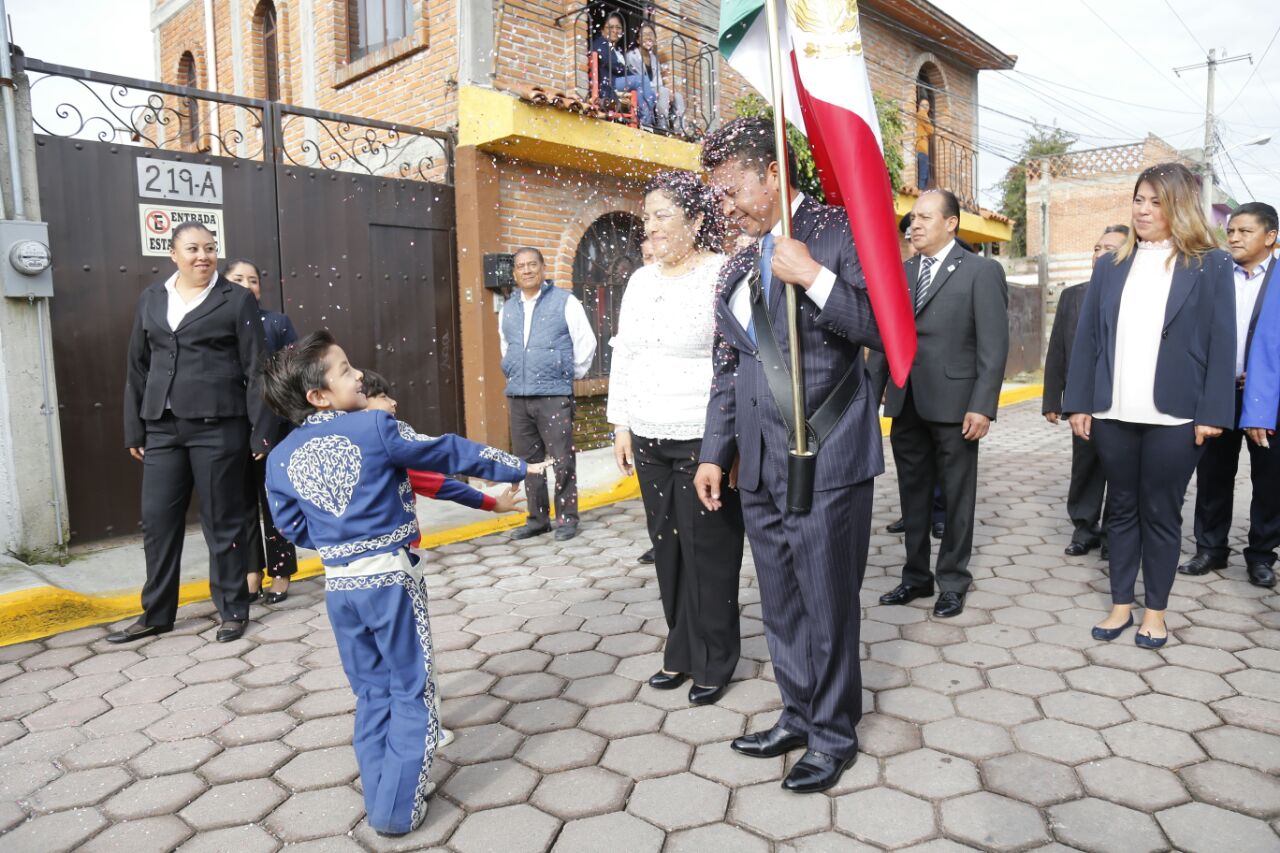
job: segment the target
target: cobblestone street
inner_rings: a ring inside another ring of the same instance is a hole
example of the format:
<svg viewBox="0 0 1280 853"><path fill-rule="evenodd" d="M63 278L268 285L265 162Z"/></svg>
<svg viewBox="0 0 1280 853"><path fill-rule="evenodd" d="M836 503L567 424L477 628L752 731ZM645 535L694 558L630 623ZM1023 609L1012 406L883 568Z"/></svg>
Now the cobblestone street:
<svg viewBox="0 0 1280 853"><path fill-rule="evenodd" d="M752 760L729 751L732 737L773 723L779 704L765 644L753 568L748 560L742 576L743 656L735 682L717 706L690 708L685 691L656 692L642 682L660 666L664 627L654 569L635 560L647 546L640 503L633 500L584 514L582 535L570 542L510 543L501 535L445 546L427 556L444 721L458 739L438 753L432 776L438 783L424 827L401 839L379 839L365 825L351 740L353 703L329 630L319 580L298 582L278 608L255 607L248 636L232 644L216 644L212 604L186 606L174 633L123 648L105 643L106 625L0 649L0 844L7 853L73 851L326 851L447 849L463 853L850 851L908 847L919 850L1276 851L1280 844L1280 594L1248 585L1239 556L1228 571L1178 580L1170 604L1171 643L1157 653L1134 647L1132 630L1112 644L1094 642L1088 629L1109 606L1107 580L1097 557L1064 558L1070 527L1064 508L1070 444L1068 430L1044 424L1037 399L1003 411L983 447L973 588L962 617L935 621L928 600L890 609L875 602L897 582L902 540L883 532L898 507L893 471L879 479L862 629L866 714L859 729L862 755L830 795L795 796L780 790L784 759ZM1248 485L1238 491L1233 545L1242 537Z"/></svg>

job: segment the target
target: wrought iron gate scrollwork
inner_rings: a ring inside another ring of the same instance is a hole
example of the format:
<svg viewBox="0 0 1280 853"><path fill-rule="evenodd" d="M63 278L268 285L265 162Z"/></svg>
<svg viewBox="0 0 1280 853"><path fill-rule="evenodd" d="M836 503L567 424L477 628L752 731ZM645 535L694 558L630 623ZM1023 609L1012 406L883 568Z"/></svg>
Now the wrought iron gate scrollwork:
<svg viewBox="0 0 1280 853"><path fill-rule="evenodd" d="M380 177L425 181L447 180L452 147L451 139L444 135L398 125L367 121L358 124L349 119L310 111L303 113L291 107L281 107L280 150L282 161L292 165L341 172L350 172Z"/></svg>

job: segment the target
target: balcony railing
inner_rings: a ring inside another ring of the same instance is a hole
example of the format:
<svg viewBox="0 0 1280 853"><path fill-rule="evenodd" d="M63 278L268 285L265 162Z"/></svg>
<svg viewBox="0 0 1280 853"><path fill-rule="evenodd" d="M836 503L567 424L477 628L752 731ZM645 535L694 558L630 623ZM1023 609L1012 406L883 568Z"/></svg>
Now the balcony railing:
<svg viewBox="0 0 1280 853"><path fill-rule="evenodd" d="M978 210L977 163L977 151L971 137L960 135L951 129L935 124L935 131L930 140L930 178L927 189L947 189L954 193L963 208L973 211ZM910 151L914 151L915 112L899 107L906 129L905 143ZM914 167L914 154L910 163ZM911 173L915 180L914 168Z"/></svg>
<svg viewBox="0 0 1280 853"><path fill-rule="evenodd" d="M572 62L575 69L574 84L585 99L590 97L588 62L591 41L599 34L600 26L610 14L619 14L627 24L619 49L624 53L635 47L640 23L652 26L657 34L656 47L662 67L663 84L684 107L682 126L662 132L698 140L716 127L719 111L719 90L717 50L714 31L709 25L670 13L653 3L612 5L607 3L594 2L571 10L555 19L555 26L572 29Z"/></svg>

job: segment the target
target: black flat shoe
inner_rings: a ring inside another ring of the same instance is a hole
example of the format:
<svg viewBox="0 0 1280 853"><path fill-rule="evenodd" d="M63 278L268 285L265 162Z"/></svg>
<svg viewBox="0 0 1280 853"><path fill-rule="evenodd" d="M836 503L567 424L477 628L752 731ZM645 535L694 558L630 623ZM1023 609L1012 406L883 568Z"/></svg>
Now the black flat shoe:
<svg viewBox="0 0 1280 853"><path fill-rule="evenodd" d="M1064 554L1068 556L1081 556L1086 555L1091 551L1091 546L1085 543L1076 542L1072 542L1064 548Z"/></svg>
<svg viewBox="0 0 1280 853"><path fill-rule="evenodd" d="M905 524L904 519L900 517L899 519L889 524L886 528L886 532L893 534L902 534L905 530Z"/></svg>
<svg viewBox="0 0 1280 853"><path fill-rule="evenodd" d="M108 643L120 644L134 641L172 631L173 625L150 626L139 623L135 623L123 629L109 634L105 638Z"/></svg>
<svg viewBox="0 0 1280 853"><path fill-rule="evenodd" d="M942 522L937 522L932 525L931 532L934 539L942 539L945 532L945 524Z"/></svg>
<svg viewBox="0 0 1280 853"><path fill-rule="evenodd" d="M249 603L254 603L262 598L262 591L260 590L250 591L248 599Z"/></svg>
<svg viewBox="0 0 1280 853"><path fill-rule="evenodd" d="M519 541L548 533L552 529L549 525L541 527L533 527L527 525L514 529L508 535L508 539Z"/></svg>
<svg viewBox="0 0 1280 853"><path fill-rule="evenodd" d="M577 522L560 524L555 530L554 537L555 541L567 541L573 539L578 535L579 529Z"/></svg>
<svg viewBox="0 0 1280 853"><path fill-rule="evenodd" d="M652 547L638 557L638 562L642 564L651 564L655 563L654 547L653 549Z"/></svg>
<svg viewBox="0 0 1280 853"><path fill-rule="evenodd" d="M689 695L689 701L695 705L705 705L714 704L723 694L726 688L725 685L710 687L695 685L690 688Z"/></svg>
<svg viewBox="0 0 1280 853"><path fill-rule="evenodd" d="M943 592L939 596L933 610L935 616L941 618L948 618L956 616L962 613L964 609L964 595L954 592Z"/></svg>
<svg viewBox="0 0 1280 853"><path fill-rule="evenodd" d="M1194 557L1178 567L1178 573L1195 576L1203 575L1214 570L1222 570L1227 568L1227 559L1216 557L1205 551L1198 551Z"/></svg>
<svg viewBox="0 0 1280 853"><path fill-rule="evenodd" d="M1091 630L1091 635L1095 640L1104 641L1111 641L1117 638L1126 630L1135 623L1131 612L1125 624L1116 628L1105 628L1098 626L1094 626Z"/></svg>
<svg viewBox="0 0 1280 853"><path fill-rule="evenodd" d="M1250 584L1264 588L1272 588L1276 586L1277 578L1273 567L1265 563L1258 562L1248 564L1247 569L1247 573Z"/></svg>
<svg viewBox="0 0 1280 853"><path fill-rule="evenodd" d="M781 784L784 789L796 793L808 793L819 792L829 789L838 783L843 772L856 761L856 752L845 760L812 750L808 750L791 770Z"/></svg>
<svg viewBox="0 0 1280 853"><path fill-rule="evenodd" d="M1148 634L1143 634L1140 629L1135 635L1135 645L1143 648L1152 649L1158 649L1162 647L1167 643L1168 637L1167 632L1164 637L1155 637Z"/></svg>
<svg viewBox="0 0 1280 853"><path fill-rule="evenodd" d="M667 673L663 671L659 671L653 675L648 680L648 684L655 689L662 690L671 690L676 688L683 684L690 676L684 673Z"/></svg>
<svg viewBox="0 0 1280 853"><path fill-rule="evenodd" d="M883 605L899 605L906 604L919 598L925 598L934 596L934 586L920 587L914 587L904 584L900 584L895 588L880 597L879 602Z"/></svg>
<svg viewBox="0 0 1280 853"><path fill-rule="evenodd" d="M223 622L216 635L216 642L230 642L239 639L244 635L246 624L244 621L228 620Z"/></svg>
<svg viewBox="0 0 1280 853"><path fill-rule="evenodd" d="M807 743L807 736L793 733L775 724L771 729L738 737L731 742L731 748L738 753L751 757L766 758L779 756L798 748L805 747Z"/></svg>
<svg viewBox="0 0 1280 853"><path fill-rule="evenodd" d="M287 590L280 592L268 592L263 598L264 604L273 605L284 602L288 597L288 591Z"/></svg>

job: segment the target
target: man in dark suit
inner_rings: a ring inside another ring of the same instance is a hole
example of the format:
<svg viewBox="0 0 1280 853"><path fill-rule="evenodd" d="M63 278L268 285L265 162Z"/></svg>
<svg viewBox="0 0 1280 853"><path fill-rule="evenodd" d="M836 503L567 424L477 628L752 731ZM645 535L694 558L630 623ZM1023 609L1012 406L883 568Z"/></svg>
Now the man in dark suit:
<svg viewBox="0 0 1280 853"><path fill-rule="evenodd" d="M1103 559L1108 557L1104 533L1099 531L1099 523L1103 510L1106 481L1101 462L1092 444L1073 435L1071 476L1067 500L1067 512L1075 528L1071 541L1063 551L1068 556L1082 556L1101 543ZM1044 370L1042 413L1048 422L1057 425L1060 421L1067 369L1083 302L1088 289L1088 281L1063 289L1060 294L1047 352ZM1127 224L1108 225L1094 246L1092 259L1094 264L1104 255L1120 248L1129 232Z"/></svg>
<svg viewBox="0 0 1280 853"><path fill-rule="evenodd" d="M774 728L735 739L732 748L752 757L773 757L802 746L808 749L783 781L784 789L810 793L832 787L857 756L856 727L861 717L861 684L859 660L860 590L868 551L874 477L884 471L876 407L870 394L861 347L882 347L844 210L820 205L792 190L792 240L780 235L779 165L776 161L772 123L763 119L737 119L705 140L702 161L724 198L724 212L729 221L757 241L738 252L724 267L717 295L713 382L695 487L708 510L718 510L723 476L738 462L737 484L759 579L766 636L784 708ZM801 514L787 509L790 401L773 396L757 342L770 332L784 364L789 363L784 286L799 285L798 330L808 420L836 390L838 400L848 395L848 404L818 448L811 511ZM767 329L753 319L755 313L767 316Z"/></svg>
<svg viewBox="0 0 1280 853"><path fill-rule="evenodd" d="M916 315L918 349L905 387L889 386L885 401L885 414L893 419L890 438L896 464L905 528L906 561L899 586L879 599L882 604L902 604L934 594L934 577L930 570L930 503L935 484L940 480L947 510L937 567L937 583L941 591L933 614L948 618L961 613L972 577L967 567L972 548L976 495L978 444L995 418L1008 350L1007 289L1003 269L998 263L964 250L955 242L960 213L958 199L947 189L923 192L913 207L910 239L918 254L906 262L906 272ZM870 363L877 391L885 387L889 375L885 357L872 352Z"/></svg>
<svg viewBox="0 0 1280 853"><path fill-rule="evenodd" d="M1228 247L1234 263L1236 322L1236 405L1234 426L1215 441L1207 442L1197 468L1197 494L1194 524L1197 554L1178 569L1181 574L1200 575L1227 568L1233 497L1241 443L1245 432L1239 426L1249 353L1268 288L1276 287L1274 252L1277 239L1277 211L1271 205L1253 202L1238 207L1227 222ZM1275 562L1280 541L1280 449L1245 441L1250 457L1253 490L1247 548L1243 549L1248 579L1253 585L1268 588L1276 586Z"/></svg>

